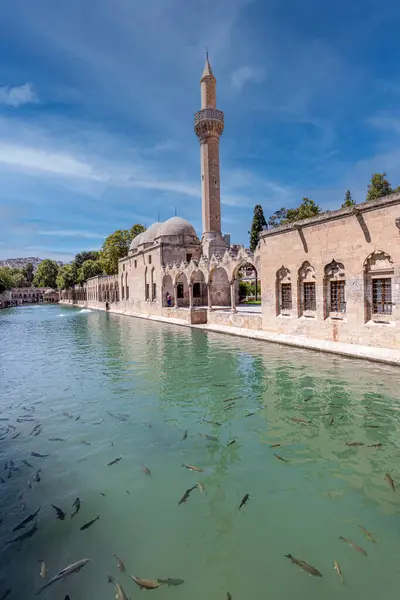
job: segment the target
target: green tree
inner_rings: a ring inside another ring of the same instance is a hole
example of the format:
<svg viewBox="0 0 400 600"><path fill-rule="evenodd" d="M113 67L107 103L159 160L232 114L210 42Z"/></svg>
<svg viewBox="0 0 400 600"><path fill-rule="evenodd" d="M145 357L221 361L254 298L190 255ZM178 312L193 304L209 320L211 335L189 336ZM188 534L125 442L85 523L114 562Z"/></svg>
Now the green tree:
<svg viewBox="0 0 400 600"><path fill-rule="evenodd" d="M84 263L85 262L89 260L92 261L96 261L99 259L100 255L100 251L83 251L83 252L76 254L74 261L78 269L80 269Z"/></svg>
<svg viewBox="0 0 400 600"><path fill-rule="evenodd" d="M44 259L39 265L33 280L33 285L36 287L47 287L56 288L56 279L58 274L59 268L58 264L56 262L49 259Z"/></svg>
<svg viewBox="0 0 400 600"><path fill-rule="evenodd" d="M254 213L251 230L249 233L250 237L250 248L251 252L254 252L258 244L260 236L261 231L266 227L267 227L267 223L264 216L263 209L261 205L256 205L254 209Z"/></svg>
<svg viewBox="0 0 400 600"><path fill-rule="evenodd" d="M8 267L0 267L0 293L4 293L2 292L12 289L13 285L13 276L10 268Z"/></svg>
<svg viewBox="0 0 400 600"><path fill-rule="evenodd" d="M320 207L311 199L304 197L299 207L287 209L282 208L274 213L269 219L268 223L271 228L305 219L315 216L321 213Z"/></svg>
<svg viewBox="0 0 400 600"><path fill-rule="evenodd" d="M102 267L106 274L112 275L118 273L118 259L125 257L128 253L130 245L135 236L146 230L142 225L136 224L129 230L118 230L107 237L102 247L100 260Z"/></svg>
<svg viewBox="0 0 400 600"><path fill-rule="evenodd" d="M16 271L12 276L13 282L13 288L17 288L26 287L28 286L27 280L24 274L23 269L16 269L17 273Z"/></svg>
<svg viewBox="0 0 400 600"><path fill-rule="evenodd" d="M31 286L33 281L34 275L34 268L32 264L33 263L27 263L25 267L22 270L26 280L28 286Z"/></svg>
<svg viewBox="0 0 400 600"><path fill-rule="evenodd" d="M391 185L387 179L385 179L387 173L374 173L371 178L371 182L368 186L368 190L366 198L367 201L375 200L390 194L394 192Z"/></svg>
<svg viewBox="0 0 400 600"><path fill-rule="evenodd" d="M346 191L346 192L344 201L340 208L344 208L353 206L356 204L351 195L350 189Z"/></svg>
<svg viewBox="0 0 400 600"><path fill-rule="evenodd" d="M78 272L78 283L83 284L87 279L103 274L103 269L100 261L86 260L82 265Z"/></svg>
<svg viewBox="0 0 400 600"><path fill-rule="evenodd" d="M74 261L72 263L62 266L59 270L56 279L56 285L58 289L68 289L77 283L78 279L78 270Z"/></svg>

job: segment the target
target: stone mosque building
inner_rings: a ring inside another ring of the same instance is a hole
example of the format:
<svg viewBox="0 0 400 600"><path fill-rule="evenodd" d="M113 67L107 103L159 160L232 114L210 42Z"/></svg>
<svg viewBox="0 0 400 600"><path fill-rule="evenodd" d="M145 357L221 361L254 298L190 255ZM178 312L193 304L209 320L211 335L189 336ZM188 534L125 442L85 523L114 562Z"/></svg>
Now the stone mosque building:
<svg viewBox="0 0 400 600"><path fill-rule="evenodd" d="M201 80L201 110L194 115L194 129L200 144L202 215L202 235L200 240L190 222L176 216L162 223L156 222L133 240L127 257L119 260L118 276L101 276L90 279L81 287L62 293L62 301L139 317L145 317L295 345L348 354L400 361L400 193L352 207L324 213L312 218L263 232L254 255L241 246L231 245L228 236L223 237L221 229L220 176L219 143L224 127L224 114L216 105L216 81L207 56ZM239 306L238 283L242 269L248 266L253 267L261 284L261 307Z"/></svg>

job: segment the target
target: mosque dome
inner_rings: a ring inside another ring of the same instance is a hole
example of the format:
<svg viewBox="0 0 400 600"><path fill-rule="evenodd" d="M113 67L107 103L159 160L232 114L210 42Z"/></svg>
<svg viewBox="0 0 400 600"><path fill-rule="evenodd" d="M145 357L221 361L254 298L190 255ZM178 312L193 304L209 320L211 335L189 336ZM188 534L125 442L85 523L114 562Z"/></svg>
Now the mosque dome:
<svg viewBox="0 0 400 600"><path fill-rule="evenodd" d="M189 222L184 219L176 216L169 219L162 224L157 233L157 237L178 236L184 236L194 238L198 240L196 233L193 227Z"/></svg>
<svg viewBox="0 0 400 600"><path fill-rule="evenodd" d="M155 222L144 232L141 234L141 239L139 243L139 245L143 244L147 243L145 244L153 243L156 237L158 237L157 233L163 224L163 223L159 222Z"/></svg>
<svg viewBox="0 0 400 600"><path fill-rule="evenodd" d="M132 240L129 250L132 251L137 249L141 242L141 238L143 235L143 233L140 233Z"/></svg>

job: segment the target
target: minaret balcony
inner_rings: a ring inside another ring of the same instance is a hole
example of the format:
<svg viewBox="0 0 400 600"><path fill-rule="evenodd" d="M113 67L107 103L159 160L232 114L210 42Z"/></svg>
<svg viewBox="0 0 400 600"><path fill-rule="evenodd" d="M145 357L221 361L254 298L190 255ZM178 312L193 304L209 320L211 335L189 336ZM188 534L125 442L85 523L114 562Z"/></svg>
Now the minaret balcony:
<svg viewBox="0 0 400 600"><path fill-rule="evenodd" d="M212 108L207 108L197 112L194 116L194 127L195 131L198 136L204 135L208 131L212 131L221 134L224 128L224 114L222 111Z"/></svg>

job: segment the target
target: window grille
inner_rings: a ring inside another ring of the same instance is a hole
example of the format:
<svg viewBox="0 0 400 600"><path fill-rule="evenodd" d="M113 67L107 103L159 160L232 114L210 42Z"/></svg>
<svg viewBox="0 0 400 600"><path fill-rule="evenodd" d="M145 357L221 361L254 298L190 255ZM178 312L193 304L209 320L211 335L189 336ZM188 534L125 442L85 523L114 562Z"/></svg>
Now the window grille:
<svg viewBox="0 0 400 600"><path fill-rule="evenodd" d="M201 291L200 284L199 282L195 282L193 285L193 297L196 298L200 298L201 296Z"/></svg>
<svg viewBox="0 0 400 600"><path fill-rule="evenodd" d="M306 282L303 284L304 298L304 311L316 311L316 291L314 282Z"/></svg>
<svg viewBox="0 0 400 600"><path fill-rule="evenodd" d="M345 289L345 281L330 281L330 312L346 312Z"/></svg>
<svg viewBox="0 0 400 600"><path fill-rule="evenodd" d="M372 280L372 288L373 310L373 314L392 314L392 293L391 278L379 278Z"/></svg>
<svg viewBox="0 0 400 600"><path fill-rule="evenodd" d="M281 284L281 309L288 310L292 309L292 295L291 284L289 283L285 283Z"/></svg>

